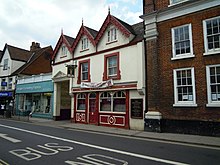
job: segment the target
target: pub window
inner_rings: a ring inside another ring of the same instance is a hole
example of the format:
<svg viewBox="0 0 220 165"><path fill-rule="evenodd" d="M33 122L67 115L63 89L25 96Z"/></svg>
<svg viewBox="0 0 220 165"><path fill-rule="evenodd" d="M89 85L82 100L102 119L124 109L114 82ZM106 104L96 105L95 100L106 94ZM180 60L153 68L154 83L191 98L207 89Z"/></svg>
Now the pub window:
<svg viewBox="0 0 220 165"><path fill-rule="evenodd" d="M80 94L78 94L77 99L77 110L85 110L86 108L86 95L82 93Z"/></svg>

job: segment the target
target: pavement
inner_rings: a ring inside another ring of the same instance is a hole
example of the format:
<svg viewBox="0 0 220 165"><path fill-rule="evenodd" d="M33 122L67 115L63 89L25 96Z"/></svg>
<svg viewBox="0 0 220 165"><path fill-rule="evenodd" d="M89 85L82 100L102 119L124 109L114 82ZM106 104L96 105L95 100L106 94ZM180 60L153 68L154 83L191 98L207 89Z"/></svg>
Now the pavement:
<svg viewBox="0 0 220 165"><path fill-rule="evenodd" d="M164 133L160 133L143 131L126 129L117 128L100 126L87 124L71 123L70 120L60 121L55 121L50 119L36 118L27 117L19 116L12 116L11 118L7 118L7 120L15 120L25 122L29 122L38 125L42 125L46 126L63 128L70 129L85 131L88 131L98 133L103 133L111 135L117 135L131 137L140 138L150 140L166 141L168 142L184 144L193 145L200 145L208 147L214 147L220 150L220 137L205 136L193 135L186 134ZM3 118L4 117L0 117L0 119Z"/></svg>

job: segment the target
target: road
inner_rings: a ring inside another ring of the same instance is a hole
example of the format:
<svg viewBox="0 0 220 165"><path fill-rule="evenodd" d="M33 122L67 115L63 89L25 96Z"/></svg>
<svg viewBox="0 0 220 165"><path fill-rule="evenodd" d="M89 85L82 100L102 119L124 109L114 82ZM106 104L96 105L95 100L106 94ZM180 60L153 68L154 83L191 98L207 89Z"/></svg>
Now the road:
<svg viewBox="0 0 220 165"><path fill-rule="evenodd" d="M194 164L203 165L209 164L216 165L220 163L220 149L216 148L208 148L201 146L190 146L166 142L150 141L146 139L142 139L112 135L108 135L60 128L35 125L36 124L7 120L0 120L0 165L8 164L13 165L24 165L28 164L39 165L46 165L50 164L57 165L67 164L74 165L147 165L173 164L178 165Z"/></svg>

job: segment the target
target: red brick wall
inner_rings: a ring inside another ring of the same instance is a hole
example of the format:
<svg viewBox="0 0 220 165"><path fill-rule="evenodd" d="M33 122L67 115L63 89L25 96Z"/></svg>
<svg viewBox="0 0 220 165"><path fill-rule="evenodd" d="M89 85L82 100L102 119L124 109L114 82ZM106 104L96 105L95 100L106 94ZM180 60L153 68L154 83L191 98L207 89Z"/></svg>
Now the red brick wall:
<svg viewBox="0 0 220 165"><path fill-rule="evenodd" d="M159 72L158 70L159 82L158 86L159 88L159 110L162 114L163 118L170 119L193 120L207 120L220 121L220 108L206 108L207 100L207 94L206 71L206 65L220 64L220 54L216 55L208 56L203 56L204 50L203 27L203 20L214 17L219 16L220 7L217 8L199 12L174 19L167 21L158 23L158 30L159 34L158 41L158 60ZM173 108L174 100L174 96L173 73L173 69L182 68L186 67L194 67L195 71L196 102L199 107L193 108L188 108L184 107L180 108ZM191 23L192 27L193 49L195 56L194 58L177 60L171 60L172 56L172 45L171 28ZM148 92L152 92L151 90Z"/></svg>
<svg viewBox="0 0 220 165"><path fill-rule="evenodd" d="M145 13L143 14L147 14L150 13L155 10L160 10L165 8L168 7L169 4L169 0L143 0L143 4L145 5L144 8L143 12Z"/></svg>

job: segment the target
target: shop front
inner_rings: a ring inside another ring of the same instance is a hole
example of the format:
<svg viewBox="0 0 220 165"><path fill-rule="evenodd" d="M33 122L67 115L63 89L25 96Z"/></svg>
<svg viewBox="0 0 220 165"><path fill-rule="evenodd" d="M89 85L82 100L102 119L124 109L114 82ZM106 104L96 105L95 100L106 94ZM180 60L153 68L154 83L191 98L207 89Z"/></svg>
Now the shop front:
<svg viewBox="0 0 220 165"><path fill-rule="evenodd" d="M23 83L19 83L17 84L16 93L16 114L19 115L29 115L33 117L48 118L53 118L53 85L52 80L48 80L48 81L35 82Z"/></svg>
<svg viewBox="0 0 220 165"><path fill-rule="evenodd" d="M4 112L7 110L11 110L9 111L13 112L13 107L14 103L13 105L14 99L14 91L1 91L0 94L0 115L4 115Z"/></svg>
<svg viewBox="0 0 220 165"><path fill-rule="evenodd" d="M72 92L73 114L72 121L76 123L92 124L112 127L127 128L127 129L136 127L136 129L140 129L140 125L142 125L143 115L143 96L139 95L137 89L136 84L119 85L114 85L110 83L106 86L100 88L96 88L93 86L85 86L81 84L81 88L72 88ZM86 83L87 85L91 85L91 83Z"/></svg>

